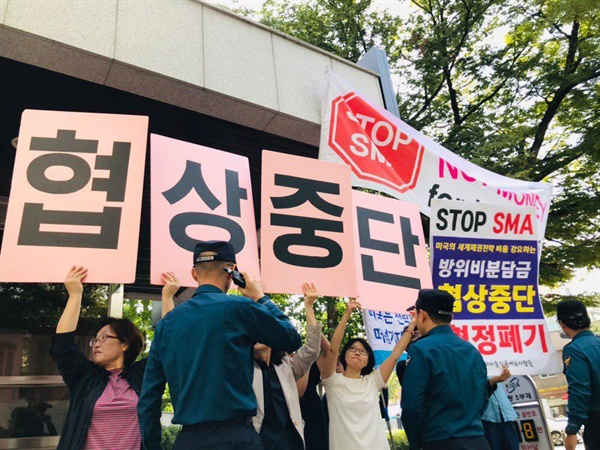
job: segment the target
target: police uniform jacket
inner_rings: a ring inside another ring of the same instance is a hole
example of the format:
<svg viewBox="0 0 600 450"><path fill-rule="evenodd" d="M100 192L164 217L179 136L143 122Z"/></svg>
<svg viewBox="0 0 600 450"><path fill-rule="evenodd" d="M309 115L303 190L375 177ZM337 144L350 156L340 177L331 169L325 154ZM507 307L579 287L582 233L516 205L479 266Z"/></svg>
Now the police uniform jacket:
<svg viewBox="0 0 600 450"><path fill-rule="evenodd" d="M575 434L580 430L581 426L586 424L590 415L600 415L600 338L596 337L592 331L586 330L578 333L569 344L563 348L564 373L568 382L568 406L569 410L568 417L568 424L565 430L567 434Z"/></svg>
<svg viewBox="0 0 600 450"><path fill-rule="evenodd" d="M425 443L455 438L484 436L484 431L481 421L481 416L486 407L489 396L486 366L481 355L474 346L456 335L449 325L440 325L431 330L408 348L409 355L402 385L402 419L411 449L420 449Z"/></svg>

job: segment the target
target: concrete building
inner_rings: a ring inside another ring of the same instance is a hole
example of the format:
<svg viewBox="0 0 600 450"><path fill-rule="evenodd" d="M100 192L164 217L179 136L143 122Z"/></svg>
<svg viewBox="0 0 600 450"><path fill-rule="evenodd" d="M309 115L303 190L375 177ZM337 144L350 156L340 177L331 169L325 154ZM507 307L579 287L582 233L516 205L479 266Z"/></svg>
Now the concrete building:
<svg viewBox="0 0 600 450"><path fill-rule="evenodd" d="M260 198L260 151L266 149L309 157L317 157L321 104L328 69L337 72L377 103L384 105L380 76L376 73L199 0L154 0L150 2L131 0L76 1L58 0L0 0L0 240L3 232L15 156L15 146L22 110L35 109L149 115L151 132L249 157L257 212ZM67 392L48 353L50 338L65 297L60 286L22 286L2 284L0 292L0 448L55 448L58 440L46 422L50 421L60 434L67 407ZM93 318L122 314L123 298L155 298L158 290L149 285L149 186L146 177L136 284L111 289L108 305L97 299L90 299L79 329L82 350L92 333Z"/></svg>

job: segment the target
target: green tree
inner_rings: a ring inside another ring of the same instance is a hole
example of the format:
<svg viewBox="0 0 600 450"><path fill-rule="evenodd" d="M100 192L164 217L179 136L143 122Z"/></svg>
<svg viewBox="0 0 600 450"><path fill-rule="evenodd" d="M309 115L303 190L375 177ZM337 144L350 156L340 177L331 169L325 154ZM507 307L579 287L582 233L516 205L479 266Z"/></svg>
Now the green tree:
<svg viewBox="0 0 600 450"><path fill-rule="evenodd" d="M401 115L406 122L429 135L454 152L494 172L526 181L552 181L555 185L555 196L549 218L540 272L542 284L555 285L570 279L577 267L598 267L600 260L600 188L597 175L600 164L600 5L596 0L534 0L527 2L512 0L413 0L408 18L402 19L374 10L371 1L308 1L292 4L279 0L268 0L257 16L264 23L354 62L372 45L380 45L387 51L392 69L401 82L398 97Z"/></svg>

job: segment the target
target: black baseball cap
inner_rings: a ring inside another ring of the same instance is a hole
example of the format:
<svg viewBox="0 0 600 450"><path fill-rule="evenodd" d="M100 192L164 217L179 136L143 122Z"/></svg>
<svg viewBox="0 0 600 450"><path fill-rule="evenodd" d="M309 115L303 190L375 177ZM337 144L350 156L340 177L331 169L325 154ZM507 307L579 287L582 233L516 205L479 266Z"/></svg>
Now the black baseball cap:
<svg viewBox="0 0 600 450"><path fill-rule="evenodd" d="M236 254L234 248L229 242L221 241L199 241L196 245L194 250L193 263L194 264L216 260L236 263ZM208 255L200 256L206 252L212 252L217 254L215 255Z"/></svg>
<svg viewBox="0 0 600 450"><path fill-rule="evenodd" d="M562 322L568 327L571 328L575 327L577 328L584 327L590 323L589 320L586 307L580 300L564 300L557 304L557 319Z"/></svg>
<svg viewBox="0 0 600 450"><path fill-rule="evenodd" d="M417 308L423 310L447 316L452 316L453 312L454 302L455 300L453 296L447 292L437 289L420 289L418 295L418 297L414 306L409 307L406 311L411 311Z"/></svg>

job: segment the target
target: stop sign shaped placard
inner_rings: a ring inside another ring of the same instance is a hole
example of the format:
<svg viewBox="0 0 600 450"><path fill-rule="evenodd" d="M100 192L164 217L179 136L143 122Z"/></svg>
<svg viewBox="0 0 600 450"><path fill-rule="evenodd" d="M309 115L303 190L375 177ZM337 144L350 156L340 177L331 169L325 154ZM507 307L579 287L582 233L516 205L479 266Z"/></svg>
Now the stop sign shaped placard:
<svg viewBox="0 0 600 450"><path fill-rule="evenodd" d="M354 92L333 99L330 123L329 145L344 162L351 166L354 173L360 179L382 184L401 193L414 188L417 183L424 151L424 146L400 130L392 120L382 114L366 101Z"/></svg>

